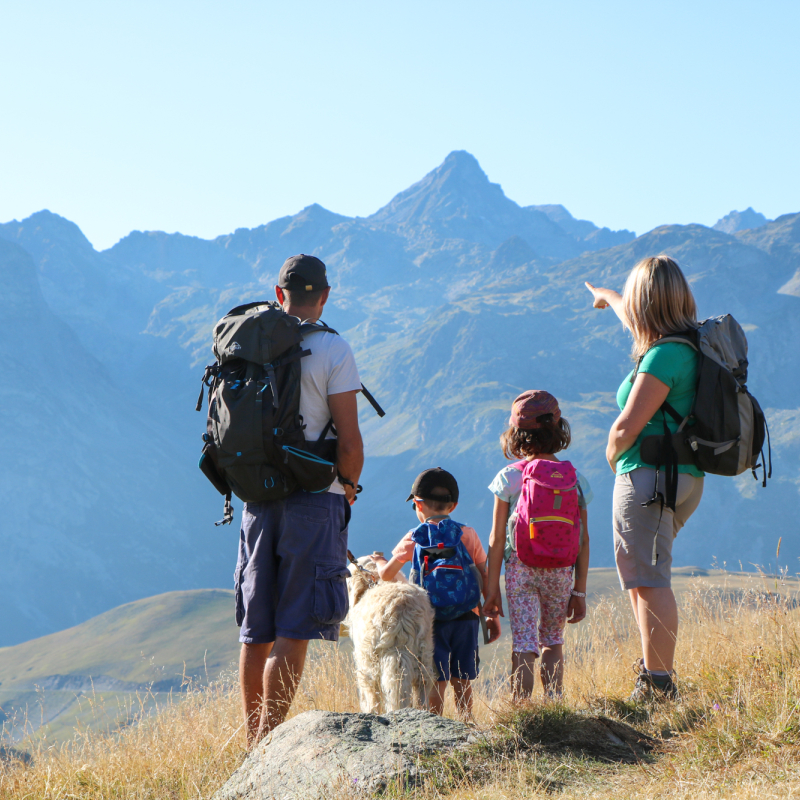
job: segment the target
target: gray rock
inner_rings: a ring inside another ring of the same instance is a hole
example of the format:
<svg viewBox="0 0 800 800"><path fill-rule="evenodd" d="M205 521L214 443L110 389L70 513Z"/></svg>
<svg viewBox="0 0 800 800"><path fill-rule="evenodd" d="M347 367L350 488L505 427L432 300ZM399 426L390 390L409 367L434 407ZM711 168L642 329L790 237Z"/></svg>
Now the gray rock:
<svg viewBox="0 0 800 800"><path fill-rule="evenodd" d="M419 765L419 756L451 750L470 741L473 736L465 724L421 710L406 709L381 716L369 714L310 711L301 714L282 724L254 750L220 790L214 796L214 800L289 800L328 797L337 792L347 793L376 792L395 782L414 783L424 771Z"/></svg>

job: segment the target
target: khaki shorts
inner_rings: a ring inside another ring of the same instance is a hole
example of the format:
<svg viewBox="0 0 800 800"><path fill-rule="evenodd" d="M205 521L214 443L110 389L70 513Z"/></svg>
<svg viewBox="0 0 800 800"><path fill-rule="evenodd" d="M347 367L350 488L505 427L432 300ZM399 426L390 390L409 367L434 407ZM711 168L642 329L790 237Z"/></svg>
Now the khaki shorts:
<svg viewBox="0 0 800 800"><path fill-rule="evenodd" d="M615 559L622 590L640 587L662 588L671 586L672 544L678 532L697 508L702 496L704 479L685 474L679 475L675 513L665 506L661 514L661 504L657 501L646 507L641 506L653 496L655 470L647 468L639 468L616 477L613 498L613 520ZM659 475L659 492L665 492L665 475L663 471Z"/></svg>

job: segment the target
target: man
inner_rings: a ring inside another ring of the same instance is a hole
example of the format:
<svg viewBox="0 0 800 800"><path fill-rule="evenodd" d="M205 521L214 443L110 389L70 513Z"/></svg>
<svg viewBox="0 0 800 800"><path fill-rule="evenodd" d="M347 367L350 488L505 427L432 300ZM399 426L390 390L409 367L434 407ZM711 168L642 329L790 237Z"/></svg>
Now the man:
<svg viewBox="0 0 800 800"><path fill-rule="evenodd" d="M363 446L358 423L357 394L362 386L351 348L339 335L315 331L306 336L302 346L312 354L301 359L300 410L307 440L317 440L332 420L337 440L337 479L326 494L309 493L299 489L286 499L265 503L248 503L244 505L237 572L244 614L241 629L240 681L249 748L285 719L303 672L308 643L312 638L337 642L340 622L347 613L346 571L347 529L363 462ZM280 272L275 294L285 312L304 321L318 321L330 294L324 262L303 253L285 260Z"/></svg>

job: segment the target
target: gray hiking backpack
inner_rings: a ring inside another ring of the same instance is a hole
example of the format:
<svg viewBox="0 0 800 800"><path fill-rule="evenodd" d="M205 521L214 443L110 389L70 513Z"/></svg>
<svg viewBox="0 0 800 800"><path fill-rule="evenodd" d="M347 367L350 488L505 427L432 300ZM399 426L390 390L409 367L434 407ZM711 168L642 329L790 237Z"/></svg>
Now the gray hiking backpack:
<svg viewBox="0 0 800 800"><path fill-rule="evenodd" d="M305 441L305 425L300 414L301 359L312 352L302 347L303 336L313 332L337 332L322 323L308 323L287 314L275 302L255 302L233 308L214 327L213 347L216 363L205 368L196 409L201 411L204 391L208 388L207 426L199 467L216 489L225 496L224 518L216 525L229 524L233 519L232 493L245 502L266 502L284 498L299 488L312 492L326 492L336 479L336 440L325 438L334 427L331 419L316 441ZM381 417L385 413L362 385L362 392Z"/></svg>
<svg viewBox="0 0 800 800"><path fill-rule="evenodd" d="M730 314L705 320L694 330L662 337L657 343L680 342L690 345L699 354L697 386L694 403L690 413L684 418L666 401L661 407L664 426L664 435L644 437L641 446L642 461L666 470L666 497L661 497L656 485L651 503L659 499L669 508L675 508L679 464L692 464L704 472L732 477L751 469L755 478L760 455L763 466L763 487L772 475L771 450L765 416L758 402L747 390L748 362L748 348L744 331ZM668 413L679 425L677 432L671 434L665 421ZM770 467L762 455L766 438ZM630 381L635 379L636 369Z"/></svg>

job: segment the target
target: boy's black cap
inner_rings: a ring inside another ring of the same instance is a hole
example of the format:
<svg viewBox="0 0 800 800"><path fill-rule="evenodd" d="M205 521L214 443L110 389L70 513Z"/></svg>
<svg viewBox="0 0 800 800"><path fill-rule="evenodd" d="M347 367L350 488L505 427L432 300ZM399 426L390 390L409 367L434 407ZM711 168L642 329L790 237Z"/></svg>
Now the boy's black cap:
<svg viewBox="0 0 800 800"><path fill-rule="evenodd" d="M326 266L321 260L310 255L300 254L287 258L279 272L278 287L292 291L318 291L330 287L327 281Z"/></svg>
<svg viewBox="0 0 800 800"><path fill-rule="evenodd" d="M416 497L429 500L458 503L459 493L457 481L452 474L440 467L436 467L424 471L418 475L412 486L411 492L406 502ZM449 494L433 493L434 489L445 489Z"/></svg>

